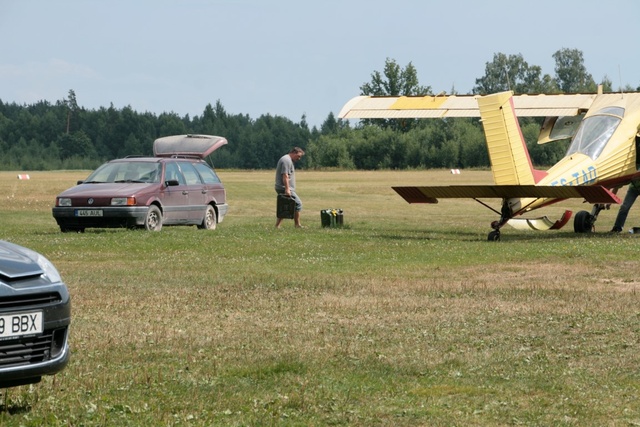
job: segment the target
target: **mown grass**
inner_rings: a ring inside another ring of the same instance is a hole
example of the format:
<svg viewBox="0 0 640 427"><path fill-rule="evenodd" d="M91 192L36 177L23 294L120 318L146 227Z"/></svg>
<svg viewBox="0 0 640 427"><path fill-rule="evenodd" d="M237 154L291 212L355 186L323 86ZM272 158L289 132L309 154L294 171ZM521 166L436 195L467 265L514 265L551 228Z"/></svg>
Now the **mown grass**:
<svg viewBox="0 0 640 427"><path fill-rule="evenodd" d="M490 182L489 171L468 171L452 176L447 171L377 172L298 172L298 190L304 202L304 230L295 230L290 220L276 231L273 172L219 171L228 191L230 214L214 233L190 227L164 228L160 233L120 230L89 230L83 234L61 234L49 212L56 194L86 176L87 172L32 172L30 181L18 181L14 173L0 173L0 236L43 253L60 269L73 297L72 361L65 371L34 386L4 390L0 410L0 424L9 426L64 425L195 425L353 425L357 426L546 425L640 425L638 353L640 327L638 239L633 235L608 235L618 208L601 213L594 235L574 235L571 226L557 232L523 232L505 228L501 242L486 242L489 225L497 216L471 200L446 200L435 206L407 205L389 187L395 184ZM332 207L345 209L345 228L321 229L319 210ZM542 212L558 218L562 208L585 209L574 201ZM638 214L632 211L628 226L638 225Z"/></svg>

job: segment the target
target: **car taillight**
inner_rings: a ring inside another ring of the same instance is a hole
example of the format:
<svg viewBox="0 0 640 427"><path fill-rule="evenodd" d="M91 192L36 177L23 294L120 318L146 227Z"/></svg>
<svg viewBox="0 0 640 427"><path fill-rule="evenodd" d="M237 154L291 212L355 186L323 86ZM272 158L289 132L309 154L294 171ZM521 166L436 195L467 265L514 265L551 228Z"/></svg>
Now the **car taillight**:
<svg viewBox="0 0 640 427"><path fill-rule="evenodd" d="M136 198L134 197L120 197L118 198L112 198L111 201L111 205L114 206L131 206L136 205Z"/></svg>

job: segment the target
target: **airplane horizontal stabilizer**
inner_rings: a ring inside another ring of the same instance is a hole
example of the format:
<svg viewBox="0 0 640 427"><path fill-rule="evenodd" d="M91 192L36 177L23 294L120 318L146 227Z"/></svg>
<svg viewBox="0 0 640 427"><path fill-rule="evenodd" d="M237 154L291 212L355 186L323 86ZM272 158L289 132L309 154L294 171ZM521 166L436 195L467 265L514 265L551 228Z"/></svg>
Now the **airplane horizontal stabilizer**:
<svg viewBox="0 0 640 427"><path fill-rule="evenodd" d="M617 196L605 187L596 185L588 186L548 186L526 185L462 185L458 186L436 186L392 187L395 191L409 203L438 203L438 198L469 198L473 199L494 198L508 199L514 198L568 199L573 198L583 198L590 203L619 204L620 200Z"/></svg>

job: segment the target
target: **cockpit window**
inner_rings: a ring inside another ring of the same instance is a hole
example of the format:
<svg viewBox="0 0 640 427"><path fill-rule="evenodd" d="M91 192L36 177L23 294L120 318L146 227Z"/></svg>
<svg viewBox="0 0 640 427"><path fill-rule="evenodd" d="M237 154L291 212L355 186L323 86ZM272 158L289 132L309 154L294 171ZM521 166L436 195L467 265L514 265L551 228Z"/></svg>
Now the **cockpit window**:
<svg viewBox="0 0 640 427"><path fill-rule="evenodd" d="M589 117L583 120L575 134L567 153L569 155L576 153L581 153L590 157L594 160L599 156L619 124L624 114L624 109L619 107L606 107L601 110L595 115Z"/></svg>
<svg viewBox="0 0 640 427"><path fill-rule="evenodd" d="M607 107L600 110L597 114L606 114L615 115L621 118L624 116L624 109L625 108L612 106L613 107Z"/></svg>

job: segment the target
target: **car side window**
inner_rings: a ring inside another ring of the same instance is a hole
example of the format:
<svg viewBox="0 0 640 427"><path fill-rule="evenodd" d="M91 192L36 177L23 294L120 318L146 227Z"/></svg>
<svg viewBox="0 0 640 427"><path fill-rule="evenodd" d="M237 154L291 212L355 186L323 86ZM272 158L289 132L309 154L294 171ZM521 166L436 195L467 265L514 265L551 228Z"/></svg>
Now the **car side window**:
<svg viewBox="0 0 640 427"><path fill-rule="evenodd" d="M175 180L179 182L179 183L183 185L185 184L185 180L177 164L173 162L168 162L170 163L166 163L165 170L165 181Z"/></svg>
<svg viewBox="0 0 640 427"><path fill-rule="evenodd" d="M210 167L203 163L197 163L193 165L195 167L206 184L212 184L221 183L221 181L215 172Z"/></svg>
<svg viewBox="0 0 640 427"><path fill-rule="evenodd" d="M195 169L191 163L187 162L179 162L180 168L185 178L187 185L193 185L202 184L200 177Z"/></svg>

